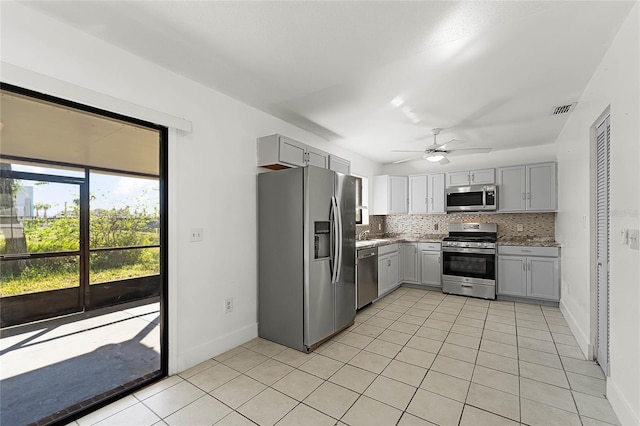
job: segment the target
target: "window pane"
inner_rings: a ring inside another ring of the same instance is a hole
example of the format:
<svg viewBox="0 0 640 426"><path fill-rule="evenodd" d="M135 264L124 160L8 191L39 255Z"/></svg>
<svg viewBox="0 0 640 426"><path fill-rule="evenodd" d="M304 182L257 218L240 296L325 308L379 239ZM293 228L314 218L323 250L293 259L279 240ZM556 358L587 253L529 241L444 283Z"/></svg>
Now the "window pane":
<svg viewBox="0 0 640 426"><path fill-rule="evenodd" d="M159 179L152 179L112 174L91 172L90 180L90 248L128 247L133 246L159 244L160 240L159 227L160 223L159 212Z"/></svg>
<svg viewBox="0 0 640 426"><path fill-rule="evenodd" d="M79 251L79 185L53 182L42 182L1 177L0 182L0 221L0 253L34 253L72 251Z"/></svg>
<svg viewBox="0 0 640 426"><path fill-rule="evenodd" d="M79 256L58 257L22 260L1 261L0 266L0 296L3 297L29 293L75 287L79 287Z"/></svg>
<svg viewBox="0 0 640 426"><path fill-rule="evenodd" d="M159 248L148 248L144 249L113 250L96 252L91 254L90 265L90 284L94 284L125 279L159 274L160 270L160 253Z"/></svg>

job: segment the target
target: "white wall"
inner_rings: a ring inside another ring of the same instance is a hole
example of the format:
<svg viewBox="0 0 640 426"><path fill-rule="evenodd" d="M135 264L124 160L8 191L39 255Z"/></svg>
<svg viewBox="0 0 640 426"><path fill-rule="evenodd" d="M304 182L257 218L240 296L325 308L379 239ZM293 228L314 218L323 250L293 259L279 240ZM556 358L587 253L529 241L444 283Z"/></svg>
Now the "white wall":
<svg viewBox="0 0 640 426"><path fill-rule="evenodd" d="M72 100L94 99L93 106L144 118L158 117L162 125L163 113L190 120L194 128L190 133L171 129L169 141L169 251L170 373L179 372L257 335L256 137L278 132L351 160L353 172L367 177L379 173L379 165L324 141L300 129L54 20L21 4L3 2L1 12L2 64L1 81ZM189 243L190 227L203 227L204 242ZM234 313L223 315L223 300L228 297L234 297Z"/></svg>
<svg viewBox="0 0 640 426"><path fill-rule="evenodd" d="M490 152L486 154L482 154L466 156L450 156L451 163L446 165L433 164L425 160L420 160L403 163L383 165L383 172L386 174L412 174L449 172L518 165L545 162L556 161L556 146L551 142L550 144L533 147L520 148Z"/></svg>
<svg viewBox="0 0 640 426"><path fill-rule="evenodd" d="M559 210L557 218L557 238L562 245L562 294L561 307L585 354L593 350L589 345L593 344L592 291L592 227L595 220L592 211L592 169L593 159L590 129L601 114L610 106L611 120L610 189L610 239L610 376L607 381L607 395L622 424L640 424L640 252L621 244L619 236L622 228L640 228L640 83L640 31L639 26L640 6L636 4L593 76L557 141L559 167Z"/></svg>

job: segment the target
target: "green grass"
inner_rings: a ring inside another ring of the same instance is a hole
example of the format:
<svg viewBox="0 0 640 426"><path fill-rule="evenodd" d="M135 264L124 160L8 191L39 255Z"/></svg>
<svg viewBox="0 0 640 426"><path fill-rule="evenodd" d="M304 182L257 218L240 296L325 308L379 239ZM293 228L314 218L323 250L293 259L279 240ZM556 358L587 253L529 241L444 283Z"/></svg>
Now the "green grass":
<svg viewBox="0 0 640 426"><path fill-rule="evenodd" d="M62 272L60 273L53 273L46 275L40 275L36 277L14 277L8 278L0 276L0 297L4 297L22 294L76 287L79 286L79 277L78 272ZM138 264L90 272L90 284L96 284L104 282L157 274L159 273L159 264Z"/></svg>

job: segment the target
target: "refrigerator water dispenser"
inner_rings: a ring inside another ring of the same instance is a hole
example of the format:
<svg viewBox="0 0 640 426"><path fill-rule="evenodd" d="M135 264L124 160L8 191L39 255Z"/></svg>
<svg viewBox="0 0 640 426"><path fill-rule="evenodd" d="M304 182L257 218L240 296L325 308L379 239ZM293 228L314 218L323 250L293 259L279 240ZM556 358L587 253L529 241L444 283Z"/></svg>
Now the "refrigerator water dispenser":
<svg viewBox="0 0 640 426"><path fill-rule="evenodd" d="M324 259L330 257L330 227L331 223L328 221L318 221L314 223L314 259Z"/></svg>

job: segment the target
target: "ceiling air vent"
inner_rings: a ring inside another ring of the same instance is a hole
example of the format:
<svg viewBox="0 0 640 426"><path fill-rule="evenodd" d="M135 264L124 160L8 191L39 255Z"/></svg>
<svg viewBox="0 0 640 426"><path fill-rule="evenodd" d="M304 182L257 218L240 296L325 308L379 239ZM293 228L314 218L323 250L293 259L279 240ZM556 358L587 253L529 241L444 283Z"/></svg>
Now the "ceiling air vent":
<svg viewBox="0 0 640 426"><path fill-rule="evenodd" d="M567 113L573 111L573 110L577 104L578 103L573 103L567 105L557 106L553 107L551 114L552 115L557 115Z"/></svg>

